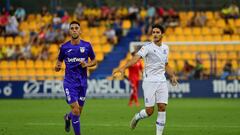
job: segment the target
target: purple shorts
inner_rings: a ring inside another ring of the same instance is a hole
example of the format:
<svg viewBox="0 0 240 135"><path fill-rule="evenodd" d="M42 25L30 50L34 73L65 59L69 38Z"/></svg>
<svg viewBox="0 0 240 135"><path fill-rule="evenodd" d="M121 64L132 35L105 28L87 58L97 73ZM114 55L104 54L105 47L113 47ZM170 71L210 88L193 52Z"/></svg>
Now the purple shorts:
<svg viewBox="0 0 240 135"><path fill-rule="evenodd" d="M87 88L86 86L76 86L70 85L66 83L64 83L64 89L67 103L70 104L71 104L77 101L81 107L82 106L83 106L85 101Z"/></svg>

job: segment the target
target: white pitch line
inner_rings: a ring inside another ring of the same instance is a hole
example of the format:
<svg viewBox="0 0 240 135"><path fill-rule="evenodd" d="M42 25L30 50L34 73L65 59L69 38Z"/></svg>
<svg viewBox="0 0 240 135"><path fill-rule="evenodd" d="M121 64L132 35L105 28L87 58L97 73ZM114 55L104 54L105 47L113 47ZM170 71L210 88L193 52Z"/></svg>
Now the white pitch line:
<svg viewBox="0 0 240 135"><path fill-rule="evenodd" d="M170 126L166 126L169 128L240 128L240 125L168 125ZM81 124L84 126L91 127L89 126L106 127L129 127L129 124ZM61 123L39 123L35 122L37 123L30 122L32 123L27 123L24 125L35 126L62 126L65 124ZM143 127L152 127L156 125L154 125L146 125Z"/></svg>

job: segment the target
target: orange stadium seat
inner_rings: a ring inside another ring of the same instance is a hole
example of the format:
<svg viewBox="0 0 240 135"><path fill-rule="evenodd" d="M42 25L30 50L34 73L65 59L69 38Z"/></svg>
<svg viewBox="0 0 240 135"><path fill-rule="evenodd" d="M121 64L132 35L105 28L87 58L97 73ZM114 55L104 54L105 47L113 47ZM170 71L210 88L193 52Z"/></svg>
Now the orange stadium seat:
<svg viewBox="0 0 240 135"><path fill-rule="evenodd" d="M29 69L34 69L34 62L31 60L27 60L26 63L26 68Z"/></svg>
<svg viewBox="0 0 240 135"><path fill-rule="evenodd" d="M205 14L208 20L210 20L214 19L214 16L212 11L206 11Z"/></svg>
<svg viewBox="0 0 240 135"><path fill-rule="evenodd" d="M104 58L104 54L100 52L96 52L96 60L98 61L102 61Z"/></svg>
<svg viewBox="0 0 240 135"><path fill-rule="evenodd" d="M110 52L112 48L110 44L104 44L102 47L104 53L109 53Z"/></svg>
<svg viewBox="0 0 240 135"><path fill-rule="evenodd" d="M5 41L4 37L0 37L0 46L1 46L5 45Z"/></svg>
<svg viewBox="0 0 240 135"><path fill-rule="evenodd" d="M5 43L7 44L5 45L13 45L14 43L13 37L6 37Z"/></svg>
<svg viewBox="0 0 240 135"><path fill-rule="evenodd" d="M203 27L201 30L201 34L204 35L209 35L210 34L210 30L209 29L211 28L207 27Z"/></svg>
<svg viewBox="0 0 240 135"><path fill-rule="evenodd" d="M94 45L93 48L94 52L99 53L100 52L101 54L102 50L102 46L98 44L99 45Z"/></svg>
<svg viewBox="0 0 240 135"><path fill-rule="evenodd" d="M130 20L124 20L122 26L123 29L127 29L131 28L131 24Z"/></svg>
<svg viewBox="0 0 240 135"><path fill-rule="evenodd" d="M216 25L221 28L227 27L226 26L226 24L224 19L219 19L218 21L217 19L217 24Z"/></svg>
<svg viewBox="0 0 240 135"><path fill-rule="evenodd" d="M196 35L201 35L201 28L197 27L194 27L192 30L193 35L198 36Z"/></svg>
<svg viewBox="0 0 240 135"><path fill-rule="evenodd" d="M19 70L23 70L22 69L26 68L26 62L23 60L18 60L17 63L16 67L17 66L16 68Z"/></svg>
<svg viewBox="0 0 240 135"><path fill-rule="evenodd" d="M23 45L23 42L22 37L18 36L14 38L14 44L19 45Z"/></svg>
<svg viewBox="0 0 240 135"><path fill-rule="evenodd" d="M216 47L216 51L223 51L221 52L225 51L225 45L217 45Z"/></svg>
<svg viewBox="0 0 240 135"><path fill-rule="evenodd" d="M37 69L43 69L44 65L43 66L43 61L41 60L36 60L34 63L34 68Z"/></svg>
<svg viewBox="0 0 240 135"><path fill-rule="evenodd" d="M240 19L235 19L235 25L236 27L240 27Z"/></svg>
<svg viewBox="0 0 240 135"><path fill-rule="evenodd" d="M1 70L8 69L9 65L8 67L9 64L8 61L4 60L1 60L0 63L0 68Z"/></svg>

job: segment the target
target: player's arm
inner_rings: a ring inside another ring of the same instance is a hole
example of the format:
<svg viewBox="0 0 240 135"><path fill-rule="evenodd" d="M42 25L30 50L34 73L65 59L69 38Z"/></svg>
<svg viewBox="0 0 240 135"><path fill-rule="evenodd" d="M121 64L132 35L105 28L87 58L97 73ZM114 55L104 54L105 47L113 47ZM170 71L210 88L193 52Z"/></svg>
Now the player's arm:
<svg viewBox="0 0 240 135"><path fill-rule="evenodd" d="M80 63L83 68L88 67L92 67L96 65L97 63L96 59L95 59L91 60L91 61L87 63L83 61L80 61Z"/></svg>
<svg viewBox="0 0 240 135"><path fill-rule="evenodd" d="M64 61L64 51L62 46L61 45L60 49L57 61L55 67L55 71L58 72L61 70L63 59Z"/></svg>
<svg viewBox="0 0 240 135"><path fill-rule="evenodd" d="M57 60L55 67L55 71L58 72L61 70L62 62L62 61Z"/></svg>
<svg viewBox="0 0 240 135"><path fill-rule="evenodd" d="M167 62L165 65L165 70L169 76L170 77L170 81L173 86L176 86L178 84L177 77L176 77L174 72L170 66L169 66Z"/></svg>
<svg viewBox="0 0 240 135"><path fill-rule="evenodd" d="M133 57L133 58L126 63L126 65L123 65L125 66L118 68L120 69L115 70L112 75L114 76L117 72L120 72L122 76L123 74L124 76L124 71L132 65L136 63L140 58L141 60L141 56L137 54Z"/></svg>

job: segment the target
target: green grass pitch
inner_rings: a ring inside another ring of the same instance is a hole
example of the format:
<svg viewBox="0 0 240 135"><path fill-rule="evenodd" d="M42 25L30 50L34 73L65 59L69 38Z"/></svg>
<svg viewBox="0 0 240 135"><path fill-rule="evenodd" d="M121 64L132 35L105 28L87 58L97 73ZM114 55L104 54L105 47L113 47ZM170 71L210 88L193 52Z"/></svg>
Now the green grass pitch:
<svg viewBox="0 0 240 135"><path fill-rule="evenodd" d="M240 135L240 99L170 99L167 111L167 122L164 135ZM64 126L63 115L70 110L64 99L40 99L36 100L28 99L26 100L0 100L0 135L73 135L72 128L70 133L65 133ZM154 115L151 117L140 121L136 129L131 131L129 127L129 122L134 114L142 108L143 108L143 102L141 102L141 107L128 107L127 105L128 99L87 99L81 118L81 127L82 135L155 135L155 123L157 114L155 109Z"/></svg>

